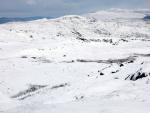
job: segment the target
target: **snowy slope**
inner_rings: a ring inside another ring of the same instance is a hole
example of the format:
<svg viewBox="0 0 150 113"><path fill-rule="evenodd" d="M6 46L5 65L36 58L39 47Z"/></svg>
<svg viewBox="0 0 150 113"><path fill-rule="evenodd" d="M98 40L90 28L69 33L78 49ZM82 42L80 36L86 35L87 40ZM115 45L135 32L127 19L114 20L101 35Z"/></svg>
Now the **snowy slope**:
<svg viewBox="0 0 150 113"><path fill-rule="evenodd" d="M113 9L106 11L101 11L80 16L76 15L65 16L55 19L44 19L27 22L17 22L4 24L0 25L0 113L80 113L149 113L150 109L150 91L149 93L150 85L150 26L147 22L143 20L146 14L150 12L149 10L119 10Z"/></svg>

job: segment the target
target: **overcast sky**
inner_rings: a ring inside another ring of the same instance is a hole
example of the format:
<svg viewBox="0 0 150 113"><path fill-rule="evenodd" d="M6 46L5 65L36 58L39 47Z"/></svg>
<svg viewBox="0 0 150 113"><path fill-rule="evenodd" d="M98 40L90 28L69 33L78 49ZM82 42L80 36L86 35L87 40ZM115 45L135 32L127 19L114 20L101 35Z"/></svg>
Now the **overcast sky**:
<svg viewBox="0 0 150 113"><path fill-rule="evenodd" d="M150 8L150 0L0 0L0 17L20 17L25 16L23 17L32 16L41 16L52 17L56 17L68 14L81 14L95 11L103 9L118 8L124 8L128 9L128 8L132 9L141 8Z"/></svg>

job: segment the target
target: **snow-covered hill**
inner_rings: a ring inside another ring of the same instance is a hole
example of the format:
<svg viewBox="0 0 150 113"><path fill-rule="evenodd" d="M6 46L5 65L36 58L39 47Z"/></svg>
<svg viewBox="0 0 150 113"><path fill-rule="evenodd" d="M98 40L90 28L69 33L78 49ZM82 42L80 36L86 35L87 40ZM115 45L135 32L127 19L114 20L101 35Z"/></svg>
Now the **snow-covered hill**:
<svg viewBox="0 0 150 113"><path fill-rule="evenodd" d="M150 24L142 19L150 12L150 10L120 10L113 9L106 11L101 11L80 16L76 15L65 16L55 19L44 19L27 22L18 22L3 24L0 25L0 113L81 113L149 113L150 109L150 39Z"/></svg>

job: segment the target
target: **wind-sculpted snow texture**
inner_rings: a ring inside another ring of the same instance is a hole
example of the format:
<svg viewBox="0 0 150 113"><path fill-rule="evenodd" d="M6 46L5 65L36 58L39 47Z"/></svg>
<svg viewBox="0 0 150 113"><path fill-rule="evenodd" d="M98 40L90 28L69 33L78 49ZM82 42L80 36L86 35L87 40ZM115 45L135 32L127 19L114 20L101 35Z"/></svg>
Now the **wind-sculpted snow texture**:
<svg viewBox="0 0 150 113"><path fill-rule="evenodd" d="M27 22L18 22L2 24L0 26L0 113L150 113L150 35L150 26L149 22L143 19L150 11L148 10L135 10L137 11L129 10L113 9L111 10L103 11L82 15L81 16L75 15L66 16L54 19L44 19Z"/></svg>

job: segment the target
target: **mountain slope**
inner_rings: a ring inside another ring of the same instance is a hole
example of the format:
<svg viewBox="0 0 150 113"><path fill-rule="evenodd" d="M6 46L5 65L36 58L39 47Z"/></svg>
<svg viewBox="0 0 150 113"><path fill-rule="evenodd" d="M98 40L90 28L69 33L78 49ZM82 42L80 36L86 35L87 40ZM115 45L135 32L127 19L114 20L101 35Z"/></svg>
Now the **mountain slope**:
<svg viewBox="0 0 150 113"><path fill-rule="evenodd" d="M104 11L81 16L75 15L66 16L55 19L43 19L34 21L26 22L9 23L0 25L0 94L1 98L0 105L0 112L5 113L58 113L62 112L69 113L125 113L149 113L150 97L149 88L150 90L150 45L149 47L150 39L150 25L142 19L145 15L145 12L141 11L112 10L110 11ZM126 12L124 17L122 18L122 12Z"/></svg>

